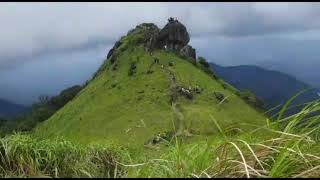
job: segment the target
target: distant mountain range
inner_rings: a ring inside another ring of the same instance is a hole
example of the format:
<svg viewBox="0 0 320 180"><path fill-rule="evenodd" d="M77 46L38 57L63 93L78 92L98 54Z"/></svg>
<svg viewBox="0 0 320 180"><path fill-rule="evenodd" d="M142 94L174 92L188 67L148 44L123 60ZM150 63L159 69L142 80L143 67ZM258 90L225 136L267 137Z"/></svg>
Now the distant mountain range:
<svg viewBox="0 0 320 180"><path fill-rule="evenodd" d="M287 63L287 61L282 61L278 60L280 61L262 61L256 65L265 69L279 71L295 77L299 80L319 89L320 89L320 81L318 67L320 67L320 60L319 62L315 62L312 64L308 63L304 63L303 61L294 60L290 62L290 64Z"/></svg>
<svg viewBox="0 0 320 180"><path fill-rule="evenodd" d="M225 67L212 63L210 63L212 70L220 77L235 87L240 90L248 90L254 93L258 97L262 99L265 103L265 107L269 109L276 106L280 104L284 104L288 99L303 89L310 88L311 86L305 83L298 80L294 77L277 71L267 70L257 66L245 65ZM318 94L316 94L320 91L314 89L307 92L298 97L292 104L298 104L308 102L320 98Z"/></svg>
<svg viewBox="0 0 320 180"><path fill-rule="evenodd" d="M26 112L29 108L24 106L13 103L3 99L0 99L0 118L12 118L21 113Z"/></svg>

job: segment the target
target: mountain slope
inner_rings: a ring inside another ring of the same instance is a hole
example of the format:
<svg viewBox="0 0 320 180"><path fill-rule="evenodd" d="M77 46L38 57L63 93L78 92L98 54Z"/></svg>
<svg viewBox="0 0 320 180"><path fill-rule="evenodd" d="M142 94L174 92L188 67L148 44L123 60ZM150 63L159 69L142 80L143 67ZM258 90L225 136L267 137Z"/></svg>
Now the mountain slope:
<svg viewBox="0 0 320 180"><path fill-rule="evenodd" d="M212 69L217 75L221 77L226 81L234 86L240 90L247 90L251 91L265 102L265 105L268 109L276 106L280 104L284 104L287 100L303 89L310 88L310 86L304 83L289 75L280 72L268 70L255 66L246 65L227 67L220 66L216 64L212 63L210 65ZM319 98L316 90L312 90L307 92L296 99L293 103L294 104L306 103ZM291 112L292 113L296 112L300 109L297 109Z"/></svg>
<svg viewBox="0 0 320 180"><path fill-rule="evenodd" d="M76 97L48 120L39 125L35 130L35 135L42 137L48 137L63 136L68 139L82 143L115 141L125 145L133 145L141 147L153 137L159 133L174 133L182 135L214 135L220 133L211 117L215 119L222 128L233 127L248 129L253 127L242 124L260 125L265 122L265 117L247 104L229 89L224 89L221 84L200 68L200 64L195 65L175 53L162 49L158 49L150 53L144 48L143 44L147 31L137 31L122 38L113 51L113 55L106 60L94 77L80 92ZM222 103L214 96L214 92L219 92L229 99ZM180 92L183 88L188 89L189 85L193 91L192 96ZM197 94L194 89L202 89Z"/></svg>
<svg viewBox="0 0 320 180"><path fill-rule="evenodd" d="M21 105L15 104L10 102L6 100L0 99L0 117L5 118L12 118L19 114L27 111L28 109L28 108Z"/></svg>

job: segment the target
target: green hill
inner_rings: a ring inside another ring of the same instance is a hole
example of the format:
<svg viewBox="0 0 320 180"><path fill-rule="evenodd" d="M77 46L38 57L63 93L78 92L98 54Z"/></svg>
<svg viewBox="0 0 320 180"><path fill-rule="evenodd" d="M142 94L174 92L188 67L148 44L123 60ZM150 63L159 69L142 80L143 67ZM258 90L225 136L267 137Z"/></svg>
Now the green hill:
<svg viewBox="0 0 320 180"><path fill-rule="evenodd" d="M69 140L81 143L102 142L114 141L123 145L141 147L154 137L161 133L169 136L173 134L185 136L209 136L218 134L216 123L223 128L240 128L244 130L253 127L246 124L259 125L265 124L265 117L239 97L232 88L226 88L224 84L207 71L205 66L189 57L182 56L175 52L159 48L149 51L145 46L146 39L150 33L150 24L142 24L123 37L116 45L112 52L95 75L73 100L67 104L46 121L40 124L35 130L34 134L39 137L51 137L62 136Z"/></svg>
<svg viewBox="0 0 320 180"><path fill-rule="evenodd" d="M141 24L119 40L109 52L104 63L94 75L85 85L69 88L57 96L49 99L37 107L29 118L36 122L41 121L54 113L49 119L42 122L30 133L22 132L0 138L0 177L168 177L308 177L319 177L320 159L319 148L319 117L320 101L310 102L298 113L288 117L283 116L291 103L299 94L289 99L283 107L275 121L271 121L261 113L262 102L251 93L239 91L215 75L210 69L208 62L202 57L196 58L195 50L188 44L189 36L184 25L170 17L168 24L161 31L153 24Z"/></svg>

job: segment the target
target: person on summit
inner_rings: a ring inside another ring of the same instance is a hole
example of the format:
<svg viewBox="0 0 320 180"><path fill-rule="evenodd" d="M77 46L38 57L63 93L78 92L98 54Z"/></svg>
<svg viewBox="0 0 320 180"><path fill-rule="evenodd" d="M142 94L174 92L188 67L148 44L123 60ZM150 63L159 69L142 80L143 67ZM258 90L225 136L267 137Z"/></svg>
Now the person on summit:
<svg viewBox="0 0 320 180"><path fill-rule="evenodd" d="M168 20L169 23L173 23L175 21L173 17L170 17Z"/></svg>

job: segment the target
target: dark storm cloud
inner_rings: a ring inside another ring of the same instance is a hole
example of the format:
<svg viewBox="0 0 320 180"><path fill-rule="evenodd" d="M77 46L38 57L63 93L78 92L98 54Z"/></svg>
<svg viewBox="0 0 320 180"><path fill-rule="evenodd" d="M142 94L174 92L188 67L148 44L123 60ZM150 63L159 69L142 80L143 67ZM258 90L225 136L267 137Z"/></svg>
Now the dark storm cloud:
<svg viewBox="0 0 320 180"><path fill-rule="evenodd" d="M62 90L73 85L82 84L89 79L102 63L105 58L105 52L106 46L100 46L92 48L84 49L80 51L66 52L39 56L29 62L11 69L0 71L0 88L1 90L0 97L11 100L15 102L28 105L38 99L38 96L43 95L48 95L50 96L58 94ZM107 46L108 50L111 46Z"/></svg>
<svg viewBox="0 0 320 180"><path fill-rule="evenodd" d="M292 32L296 32L316 29L320 29L320 22L318 18L320 15L320 3L2 3L0 10L0 22L1 26L0 33L0 67L9 63L17 63L9 59L18 55L30 55L53 50L60 50L89 43L93 39L97 39L111 43L139 23L146 22L153 22L162 27L166 22L166 18L170 16L178 17L188 28L192 37L207 36L209 35L239 37L243 36L262 35L271 33Z"/></svg>
<svg viewBox="0 0 320 180"><path fill-rule="evenodd" d="M266 59L288 61L294 57L303 58L307 65L315 62L314 54L318 52L315 47L319 47L320 33L320 3L229 3L224 3L2 3L0 7L0 87L2 91L0 98L5 98L22 103L29 103L42 93L55 94L65 87L82 82L89 78L102 62L110 46L130 29L143 22L152 22L161 27L165 25L167 18L171 16L176 17L186 26L191 36L190 44L196 47L198 55L206 56L211 60L223 65L238 64L255 64ZM20 91L22 85L27 87L25 91ZM74 54L79 54L75 59ZM64 76L66 81L61 81Z"/></svg>

